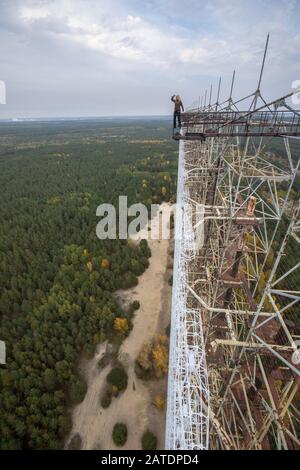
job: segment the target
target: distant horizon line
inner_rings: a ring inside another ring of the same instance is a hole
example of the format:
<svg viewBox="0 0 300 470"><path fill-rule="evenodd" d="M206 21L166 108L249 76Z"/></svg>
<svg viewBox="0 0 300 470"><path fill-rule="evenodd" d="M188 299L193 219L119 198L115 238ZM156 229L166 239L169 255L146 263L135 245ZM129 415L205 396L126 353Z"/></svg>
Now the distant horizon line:
<svg viewBox="0 0 300 470"><path fill-rule="evenodd" d="M112 120L113 119L131 119L154 118L171 118L171 114L152 114L146 115L116 115L82 116L41 116L35 117L31 116L25 117L6 117L0 118L0 122L11 122L32 121L40 121L63 120L79 120L108 119Z"/></svg>

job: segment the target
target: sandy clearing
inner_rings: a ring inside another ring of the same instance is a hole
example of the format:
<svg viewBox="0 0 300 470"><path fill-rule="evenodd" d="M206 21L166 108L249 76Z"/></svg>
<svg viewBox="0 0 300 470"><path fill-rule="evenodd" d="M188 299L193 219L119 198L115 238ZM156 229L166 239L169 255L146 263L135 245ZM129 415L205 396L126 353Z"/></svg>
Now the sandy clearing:
<svg viewBox="0 0 300 470"><path fill-rule="evenodd" d="M88 384L88 389L84 400L73 409L73 425L69 440L75 433L79 433L82 439L82 449L100 448L109 450L116 449L141 449L141 437L146 428L152 431L158 436L158 448L162 449L164 445L164 425L165 417L163 412L157 410L151 403L156 395L164 396L166 392L166 378L156 381L143 382L137 378L134 372L134 366L135 360L143 345L151 340L156 333L164 333L164 328L170 323L171 288L168 284L168 279L171 273L167 267L169 240L148 240L152 253L149 268L139 278L139 284L131 289L119 291L116 294L121 304L125 306L135 300L140 301L140 309L136 312L133 322L133 329L121 346L119 356L122 362L126 365L128 376L128 387L119 397L114 398L109 408L103 409L99 403L100 393L106 382L106 377L111 367L110 364L100 371L97 364L99 359L105 351L106 343L99 345L95 356L92 360L86 361L81 365ZM113 427L116 422L123 422L127 424L128 430L128 440L122 448L115 447L111 437ZM152 222L152 228L157 225L159 218L159 211ZM147 227L139 237L143 238L147 232Z"/></svg>

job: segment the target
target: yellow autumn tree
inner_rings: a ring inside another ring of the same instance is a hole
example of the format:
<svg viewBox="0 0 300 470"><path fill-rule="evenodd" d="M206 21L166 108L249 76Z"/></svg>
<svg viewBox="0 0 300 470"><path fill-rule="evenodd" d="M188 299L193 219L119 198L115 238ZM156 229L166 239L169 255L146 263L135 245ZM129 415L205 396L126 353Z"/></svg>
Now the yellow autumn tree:
<svg viewBox="0 0 300 470"><path fill-rule="evenodd" d="M163 411L164 409L165 404L165 400L163 398L158 395L159 396L156 396L153 402L153 404L158 410Z"/></svg>
<svg viewBox="0 0 300 470"><path fill-rule="evenodd" d="M119 333L123 334L127 333L128 329L128 322L126 318L116 317L114 321L114 329Z"/></svg>
<svg viewBox="0 0 300 470"><path fill-rule="evenodd" d="M100 264L101 268L105 268L106 270L109 266L109 261L106 259L102 259Z"/></svg>
<svg viewBox="0 0 300 470"><path fill-rule="evenodd" d="M156 335L150 343L144 345L137 358L137 362L140 367L145 373L148 378L154 377L159 378L163 376L168 370L168 339L166 335Z"/></svg>
<svg viewBox="0 0 300 470"><path fill-rule="evenodd" d="M168 338L164 335L159 335L156 339L153 346L152 350L153 364L155 375L158 378L162 376L167 373L168 369Z"/></svg>
<svg viewBox="0 0 300 470"><path fill-rule="evenodd" d="M89 272L92 272L93 268L93 265L91 261L88 261L86 265Z"/></svg>

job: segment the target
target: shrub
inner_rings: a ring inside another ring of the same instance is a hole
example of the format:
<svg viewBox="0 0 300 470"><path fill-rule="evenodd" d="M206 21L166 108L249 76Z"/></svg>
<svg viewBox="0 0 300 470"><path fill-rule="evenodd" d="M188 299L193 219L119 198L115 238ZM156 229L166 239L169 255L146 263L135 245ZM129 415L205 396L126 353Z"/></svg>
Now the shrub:
<svg viewBox="0 0 300 470"><path fill-rule="evenodd" d="M79 378L75 378L71 383L69 387L69 396L70 402L73 406L81 402L84 398L87 390L87 386L85 382L81 379Z"/></svg>
<svg viewBox="0 0 300 470"><path fill-rule="evenodd" d="M107 381L111 386L115 387L120 391L124 390L127 388L128 378L127 374L123 367L119 366L112 369L107 376Z"/></svg>
<svg viewBox="0 0 300 470"><path fill-rule="evenodd" d="M170 228L173 229L175 225L174 222L174 213L172 213L170 217Z"/></svg>
<svg viewBox="0 0 300 470"><path fill-rule="evenodd" d="M146 239L142 239L140 242L139 246L140 250L141 253L148 258L151 257L151 249L149 247L148 243Z"/></svg>
<svg viewBox="0 0 300 470"><path fill-rule="evenodd" d="M110 406L112 399L112 395L110 391L111 390L106 389L100 398L100 402L102 407L104 408L108 408Z"/></svg>
<svg viewBox="0 0 300 470"><path fill-rule="evenodd" d="M131 307L132 311L135 311L139 309L140 308L140 304L139 301L136 300L132 302Z"/></svg>
<svg viewBox="0 0 300 470"><path fill-rule="evenodd" d="M110 361L110 355L106 353L99 359L98 364L98 366L101 370L102 369L108 365Z"/></svg>
<svg viewBox="0 0 300 470"><path fill-rule="evenodd" d="M72 438L67 446L67 450L81 450L82 442L82 441L81 437L79 433L76 433Z"/></svg>
<svg viewBox="0 0 300 470"><path fill-rule="evenodd" d="M145 432L142 437L142 449L145 450L156 450L157 446L157 437L149 430Z"/></svg>
<svg viewBox="0 0 300 470"><path fill-rule="evenodd" d="M127 439L127 428L126 424L122 423L116 423L113 429L112 437L114 442L117 446L122 446L126 443Z"/></svg>
<svg viewBox="0 0 300 470"><path fill-rule="evenodd" d="M130 317L134 314L134 312L140 308L140 303L137 301L133 301L129 306L128 311L129 312L127 312Z"/></svg>

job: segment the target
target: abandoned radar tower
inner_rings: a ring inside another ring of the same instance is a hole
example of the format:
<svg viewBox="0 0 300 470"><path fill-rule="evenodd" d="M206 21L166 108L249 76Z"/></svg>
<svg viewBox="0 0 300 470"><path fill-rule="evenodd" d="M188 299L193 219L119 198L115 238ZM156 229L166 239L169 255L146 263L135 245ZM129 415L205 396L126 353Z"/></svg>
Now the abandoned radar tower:
<svg viewBox="0 0 300 470"><path fill-rule="evenodd" d="M255 92L237 101L233 101L234 73L229 98L220 104L220 79L216 100L212 105L212 87L209 100L201 98L201 105L182 114L182 131L173 137L179 141L179 154L173 285L166 436L166 449L300 449L300 416L299 407L300 359L299 355L300 335L300 210L299 201L300 113L286 103L296 91L267 103L260 92L268 45L268 36L257 88Z"/></svg>

